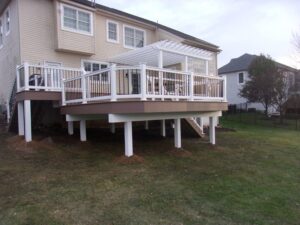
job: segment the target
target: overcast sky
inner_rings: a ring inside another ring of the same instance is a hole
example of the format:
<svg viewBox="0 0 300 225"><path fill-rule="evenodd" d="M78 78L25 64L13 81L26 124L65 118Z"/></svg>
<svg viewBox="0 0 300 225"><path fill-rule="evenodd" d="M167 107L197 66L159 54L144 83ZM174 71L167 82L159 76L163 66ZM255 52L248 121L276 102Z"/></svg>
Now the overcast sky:
<svg viewBox="0 0 300 225"><path fill-rule="evenodd" d="M130 13L162 24L220 46L222 51L219 55L219 67L229 62L231 58L235 58L245 53L256 54L264 53L269 55L277 61L291 66L300 68L292 41L293 32L300 31L300 0L247 0L195 0L97 0L98 3Z"/></svg>

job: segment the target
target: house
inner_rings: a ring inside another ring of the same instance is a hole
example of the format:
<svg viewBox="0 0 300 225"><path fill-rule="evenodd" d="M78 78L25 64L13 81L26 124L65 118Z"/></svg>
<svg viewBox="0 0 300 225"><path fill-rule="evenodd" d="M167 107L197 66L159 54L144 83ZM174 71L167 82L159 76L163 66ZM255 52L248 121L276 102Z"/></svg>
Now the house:
<svg viewBox="0 0 300 225"><path fill-rule="evenodd" d="M27 142L32 141L32 127L38 122L48 123L53 122L66 124L70 135L74 134L74 123L80 123L80 141L87 141L86 121L103 120L109 124L113 133L117 122L124 124L125 156L133 156L133 140L132 123L144 120L147 127L148 121L161 121L161 135L165 136L166 119L174 121L175 148L181 148L181 120L183 119L201 134L202 118L209 118L211 144L215 144L215 120L227 109L225 79L217 76L217 56L220 51L218 46L157 23L114 9L85 0L2 0L0 4L0 94L6 105L9 125L17 124L19 135L24 135Z"/></svg>
<svg viewBox="0 0 300 225"><path fill-rule="evenodd" d="M227 81L227 88L226 86L228 104L234 109L241 109L246 110L251 109L255 109L259 111L264 111L264 106L260 103L248 103L246 98L239 96L240 89L242 89L245 83L249 78L249 67L252 62L257 56L245 53L241 56L237 58L232 59L229 63L219 68L218 73L220 77L226 77ZM289 86L291 87L295 85L296 81L297 74L297 70L293 68L276 62L277 66L282 69L285 73L289 80ZM276 111L276 109L270 106L270 113Z"/></svg>

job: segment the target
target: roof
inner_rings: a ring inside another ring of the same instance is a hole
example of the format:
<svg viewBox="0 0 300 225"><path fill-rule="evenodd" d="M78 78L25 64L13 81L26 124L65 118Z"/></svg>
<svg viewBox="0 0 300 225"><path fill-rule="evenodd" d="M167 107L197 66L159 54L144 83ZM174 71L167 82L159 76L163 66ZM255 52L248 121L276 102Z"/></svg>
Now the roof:
<svg viewBox="0 0 300 225"><path fill-rule="evenodd" d="M219 75L224 74L236 72L241 71L248 71L250 65L255 58L259 56L255 55L253 55L246 53L241 56L240 57L231 59L229 63L225 65L218 69L218 73ZM277 66L281 68L295 72L297 72L297 70L296 69L280 63L276 62Z"/></svg>
<svg viewBox="0 0 300 225"><path fill-rule="evenodd" d="M93 7L110 12L111 13L127 17L131 19L151 25L180 37L186 40L193 42L195 42L200 45L204 49L216 52L220 52L219 46L213 44L208 42L192 36L174 29L155 22L136 16L119 10L102 5L97 3L95 5L93 2L86 0L72 0L72 1L88 6Z"/></svg>
<svg viewBox="0 0 300 225"><path fill-rule="evenodd" d="M195 58L206 59L208 60L211 59L213 53L208 51L197 48L191 46L176 42L165 40L163 40L137 49L120 54L107 60L110 62L129 65L137 65L146 62L148 66L159 66L159 54L161 50L163 53L163 66L169 65L173 65L184 61L186 56Z"/></svg>

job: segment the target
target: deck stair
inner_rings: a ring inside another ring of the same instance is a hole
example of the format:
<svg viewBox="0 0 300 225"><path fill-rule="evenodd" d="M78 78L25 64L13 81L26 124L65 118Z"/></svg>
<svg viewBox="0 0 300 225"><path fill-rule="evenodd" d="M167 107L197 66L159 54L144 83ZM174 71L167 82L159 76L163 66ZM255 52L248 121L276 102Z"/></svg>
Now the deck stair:
<svg viewBox="0 0 300 225"><path fill-rule="evenodd" d="M185 120L197 135L202 138L206 136L205 135L203 131L203 127L201 126L198 118L185 118Z"/></svg>

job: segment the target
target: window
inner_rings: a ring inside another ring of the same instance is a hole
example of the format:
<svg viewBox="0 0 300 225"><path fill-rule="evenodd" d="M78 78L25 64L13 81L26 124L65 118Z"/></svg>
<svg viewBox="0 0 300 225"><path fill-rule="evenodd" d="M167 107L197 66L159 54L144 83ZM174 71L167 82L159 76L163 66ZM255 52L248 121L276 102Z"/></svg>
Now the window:
<svg viewBox="0 0 300 225"><path fill-rule="evenodd" d="M62 8L63 13L62 16L62 27L67 30L70 30L75 31L81 33L88 34L92 35L93 31L92 30L92 14L89 12L84 11L71 7L63 5Z"/></svg>
<svg viewBox="0 0 300 225"><path fill-rule="evenodd" d="M104 69L108 67L108 63L104 63L92 61L83 61L83 67L86 73L87 72L92 72L97 71L101 69ZM108 81L108 73L104 73L101 77L102 81Z"/></svg>
<svg viewBox="0 0 300 225"><path fill-rule="evenodd" d="M130 48L139 48L144 47L145 43L145 31L131 27L128 26L124 26L124 46Z"/></svg>
<svg viewBox="0 0 300 225"><path fill-rule="evenodd" d="M118 31L119 33L118 28L118 23L111 21L107 21L107 41L117 43L119 42Z"/></svg>
<svg viewBox="0 0 300 225"><path fill-rule="evenodd" d="M239 73L238 80L239 84L243 84L244 82L244 73Z"/></svg>
<svg viewBox="0 0 300 225"><path fill-rule="evenodd" d="M1 18L0 20L0 48L4 47L3 46L3 26Z"/></svg>
<svg viewBox="0 0 300 225"><path fill-rule="evenodd" d="M10 11L8 8L5 14L6 26L6 35L8 35L10 31Z"/></svg>

